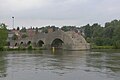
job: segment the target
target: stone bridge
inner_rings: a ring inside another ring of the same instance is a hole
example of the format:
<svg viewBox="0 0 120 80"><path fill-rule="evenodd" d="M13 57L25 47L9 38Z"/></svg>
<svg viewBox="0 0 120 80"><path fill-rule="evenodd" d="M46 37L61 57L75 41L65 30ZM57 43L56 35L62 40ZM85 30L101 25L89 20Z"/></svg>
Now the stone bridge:
<svg viewBox="0 0 120 80"><path fill-rule="evenodd" d="M11 43L11 46L18 46L23 45L24 47L28 47L30 45L34 46L32 47L40 48L38 47L43 48L50 49L51 47L60 48L68 50L83 50L90 49L90 46L83 37L83 36L77 33L76 33L73 31L64 32L64 31L59 30L57 31L56 31L48 33L43 33L35 34L37 35L31 38L27 38L19 40L9 42Z"/></svg>

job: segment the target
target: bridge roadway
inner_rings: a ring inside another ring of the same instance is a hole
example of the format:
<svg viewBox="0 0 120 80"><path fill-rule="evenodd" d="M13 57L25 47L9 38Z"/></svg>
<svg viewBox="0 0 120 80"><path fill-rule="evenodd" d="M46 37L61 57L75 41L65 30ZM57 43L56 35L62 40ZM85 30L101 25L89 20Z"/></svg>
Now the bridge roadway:
<svg viewBox="0 0 120 80"><path fill-rule="evenodd" d="M57 31L56 31L48 33L40 33L36 35L33 37L29 38L29 37L24 39L13 41L10 42L10 46L18 46L22 45L22 46L26 47L30 45L34 46L32 47L37 47L49 49L52 47L60 48L68 50L83 50L90 49L90 47L89 43L87 43L83 36L80 34L76 33L73 31L63 32L65 31L59 30Z"/></svg>

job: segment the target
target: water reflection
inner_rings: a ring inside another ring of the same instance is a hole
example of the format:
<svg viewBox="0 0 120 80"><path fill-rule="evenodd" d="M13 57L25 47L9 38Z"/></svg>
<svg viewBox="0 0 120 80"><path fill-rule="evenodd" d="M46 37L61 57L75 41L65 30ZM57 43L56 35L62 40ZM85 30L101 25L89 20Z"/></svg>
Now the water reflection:
<svg viewBox="0 0 120 80"><path fill-rule="evenodd" d="M52 55L53 56L49 57L51 59L48 59L45 63L47 62L46 68L44 65L44 69L49 70L53 70L51 71L60 75L68 73L74 71L76 68L76 71L79 67L83 67L85 62L84 57L85 57L85 53L84 55L85 51L80 51L82 52L78 51L62 51L58 50L58 51L53 52L55 53L48 52L46 53L51 53Z"/></svg>
<svg viewBox="0 0 120 80"><path fill-rule="evenodd" d="M97 52L85 51L66 51L58 50L53 53L53 52L49 50L44 50L46 51L19 51L3 52L3 54L0 54L0 76L3 77L3 80L40 80L38 79L45 80L72 80L75 78L78 80L81 78L83 80L120 80L119 73L120 75L120 53L113 53L103 52L95 51ZM2 79L1 77L0 80ZM7 76L6 74L7 72Z"/></svg>
<svg viewBox="0 0 120 80"><path fill-rule="evenodd" d="M4 56L5 54L4 55L1 51L0 54L0 77L2 78L7 76L6 71L6 63L7 63Z"/></svg>
<svg viewBox="0 0 120 80"><path fill-rule="evenodd" d="M91 52L88 54L86 54L86 58L87 56L86 60L87 64L86 62L87 67L91 67L92 68L91 71L99 72L105 74L107 74L107 76L112 77L120 76L119 73L120 75L120 53L116 53L102 52Z"/></svg>

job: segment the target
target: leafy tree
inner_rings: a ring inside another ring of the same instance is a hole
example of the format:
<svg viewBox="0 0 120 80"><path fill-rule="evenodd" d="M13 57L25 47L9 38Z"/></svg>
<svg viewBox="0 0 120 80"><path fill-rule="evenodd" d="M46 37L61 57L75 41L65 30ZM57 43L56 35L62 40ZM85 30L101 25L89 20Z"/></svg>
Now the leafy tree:
<svg viewBox="0 0 120 80"><path fill-rule="evenodd" d="M48 33L48 31L47 27L43 27L41 28L43 33Z"/></svg>
<svg viewBox="0 0 120 80"><path fill-rule="evenodd" d="M23 28L19 31L23 32L26 32L26 27L22 27Z"/></svg>
<svg viewBox="0 0 120 80"><path fill-rule="evenodd" d="M91 26L89 24L82 27L82 30L85 30L82 32L84 32L86 40L91 43L93 43L99 46L115 46L115 48L120 48L120 20L113 20L113 21L105 23L105 27L103 27L97 23L96 23Z"/></svg>
<svg viewBox="0 0 120 80"><path fill-rule="evenodd" d="M85 37L87 38L91 38L91 26L88 24L84 26L83 25Z"/></svg>
<svg viewBox="0 0 120 80"><path fill-rule="evenodd" d="M15 33L12 38L12 40L17 40L18 38L18 37Z"/></svg>
<svg viewBox="0 0 120 80"><path fill-rule="evenodd" d="M60 30L66 31L64 32L74 30L76 29L76 26L64 26L60 28L62 29Z"/></svg>
<svg viewBox="0 0 120 80"><path fill-rule="evenodd" d="M108 38L112 38L113 37L114 27L113 27L109 26L111 27L106 27L104 30L104 35L103 36Z"/></svg>
<svg viewBox="0 0 120 80"><path fill-rule="evenodd" d="M38 31L38 27L36 27L35 32L37 35Z"/></svg>
<svg viewBox="0 0 120 80"><path fill-rule="evenodd" d="M20 29L18 26L17 28L18 32Z"/></svg>
<svg viewBox="0 0 120 80"><path fill-rule="evenodd" d="M120 40L118 40L113 43L115 44L113 44L116 49L120 49Z"/></svg>
<svg viewBox="0 0 120 80"><path fill-rule="evenodd" d="M4 45L5 46L8 34L7 30L7 26L3 23L1 23L0 26L0 50L3 49Z"/></svg>
<svg viewBox="0 0 120 80"><path fill-rule="evenodd" d="M26 34L24 34L20 37L25 38L29 36ZM16 37L16 39L17 39L17 38Z"/></svg>
<svg viewBox="0 0 120 80"><path fill-rule="evenodd" d="M103 46L103 38L97 37L95 38L94 39L94 43L99 46Z"/></svg>

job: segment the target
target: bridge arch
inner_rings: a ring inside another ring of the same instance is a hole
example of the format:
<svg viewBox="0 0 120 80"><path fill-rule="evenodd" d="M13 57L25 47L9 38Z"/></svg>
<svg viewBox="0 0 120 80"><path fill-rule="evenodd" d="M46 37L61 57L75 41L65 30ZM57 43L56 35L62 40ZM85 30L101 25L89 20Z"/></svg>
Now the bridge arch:
<svg viewBox="0 0 120 80"><path fill-rule="evenodd" d="M18 42L17 44L16 42L14 46L18 46Z"/></svg>
<svg viewBox="0 0 120 80"><path fill-rule="evenodd" d="M62 42L64 41L59 38L57 38L53 40L51 44L51 47L62 48L64 42Z"/></svg>
<svg viewBox="0 0 120 80"><path fill-rule="evenodd" d="M28 46L33 42L29 41L27 42L27 46Z"/></svg>
<svg viewBox="0 0 120 80"><path fill-rule="evenodd" d="M25 44L21 41L20 44L21 45Z"/></svg>
<svg viewBox="0 0 120 80"><path fill-rule="evenodd" d="M39 47L43 47L44 43L42 40L39 40L37 43L38 48Z"/></svg>
<svg viewBox="0 0 120 80"><path fill-rule="evenodd" d="M73 41L69 35L68 35L64 32L60 30L53 32L48 34L45 38L45 45L48 49L52 47L57 47L55 48L59 47L58 48L66 49L70 49L72 47ZM58 42L58 43L57 44L57 42Z"/></svg>

